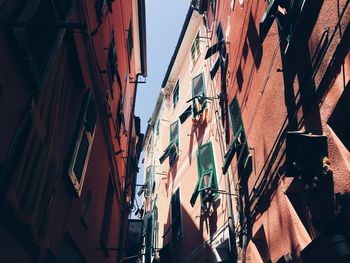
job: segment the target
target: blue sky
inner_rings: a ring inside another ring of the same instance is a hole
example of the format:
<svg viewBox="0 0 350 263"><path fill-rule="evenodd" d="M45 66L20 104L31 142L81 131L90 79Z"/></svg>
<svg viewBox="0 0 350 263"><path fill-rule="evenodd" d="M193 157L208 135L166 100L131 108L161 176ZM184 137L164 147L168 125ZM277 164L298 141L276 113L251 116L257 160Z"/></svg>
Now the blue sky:
<svg viewBox="0 0 350 263"><path fill-rule="evenodd" d="M145 84L139 84L138 87L136 102L135 115L141 117L142 123L141 128L144 133L147 127L147 122L153 111L155 104L161 85L181 31L189 5L190 0L146 0L146 23L147 45L147 58L148 76Z"/></svg>
<svg viewBox="0 0 350 263"><path fill-rule="evenodd" d="M189 0L146 0L146 23L147 45L147 58L148 76L146 80L146 84L139 84L138 86L135 110L135 115L141 117L141 129L144 134L147 127L147 122L153 111L159 91L172 55L173 53L181 31L190 2ZM144 168L142 163L143 153L141 156L139 165L140 169L137 182L139 184L143 184ZM141 199L136 195L136 202L141 206ZM134 213L130 217L135 218ZM138 192L138 186L135 191Z"/></svg>

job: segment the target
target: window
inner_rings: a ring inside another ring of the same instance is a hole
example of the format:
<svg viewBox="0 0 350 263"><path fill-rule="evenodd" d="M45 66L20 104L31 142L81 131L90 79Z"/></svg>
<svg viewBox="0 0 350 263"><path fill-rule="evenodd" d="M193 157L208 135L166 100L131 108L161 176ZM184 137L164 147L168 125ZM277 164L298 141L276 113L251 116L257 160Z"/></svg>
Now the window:
<svg viewBox="0 0 350 263"><path fill-rule="evenodd" d="M53 47L58 35L59 29L57 28L41 27L37 27L15 28L14 31L18 41L19 45L23 48L26 53L26 61L33 76L37 82L45 69ZM59 21L65 21L72 3L72 1L65 0L61 1L53 0L47 0L37 1L31 0L33 1L27 1L28 8L25 8L19 20L42 24L51 23L56 23Z"/></svg>
<svg viewBox="0 0 350 263"><path fill-rule="evenodd" d="M170 144L174 145L176 146L176 150L171 153L169 157L169 163L171 167L175 162L178 156L179 142L179 126L178 121L177 121L172 124L171 123L170 130Z"/></svg>
<svg viewBox="0 0 350 263"><path fill-rule="evenodd" d="M107 62L108 76L109 76L111 92L111 93L113 97L113 91L112 89L114 80L114 76L118 75L117 74L117 55L114 36L114 31L112 31L111 38L108 51L108 58Z"/></svg>
<svg viewBox="0 0 350 263"><path fill-rule="evenodd" d="M173 108L175 108L178 102L179 98L179 82L178 80L173 91Z"/></svg>
<svg viewBox="0 0 350 263"><path fill-rule="evenodd" d="M225 156L225 159L223 167L223 172L225 175L235 153L237 152L238 172L239 176L243 175L245 171L244 171L247 166L251 160L249 153L246 137L242 120L241 112L239 104L237 98L235 97L229 106L230 115L231 117L232 131L233 139L228 151Z"/></svg>
<svg viewBox="0 0 350 263"><path fill-rule="evenodd" d="M238 168L238 172L239 176L243 176L245 172L245 168L247 167L248 163L251 159L250 158L247 141L242 120L241 112L239 104L237 98L235 97L231 103L229 107L231 118L232 129L233 137L233 143L235 146L237 153Z"/></svg>
<svg viewBox="0 0 350 263"><path fill-rule="evenodd" d="M305 2L305 0L296 0L292 1L290 0L286 1L276 0L271 0L260 22L259 29L260 41L263 42L275 19L277 17L279 25L282 30L282 35L285 40L289 42L292 38L296 29L298 23L299 17L303 10Z"/></svg>
<svg viewBox="0 0 350 263"><path fill-rule="evenodd" d="M158 208L155 201L153 208L153 240L153 246L154 248L158 248L159 247L158 242L158 231L159 227L158 218Z"/></svg>
<svg viewBox="0 0 350 263"><path fill-rule="evenodd" d="M152 251L153 230L152 224L153 224L152 214L151 213L147 213L145 216L144 222L145 228L145 263L151 263Z"/></svg>
<svg viewBox="0 0 350 263"><path fill-rule="evenodd" d="M203 113L203 112L206 107L205 96L206 98L206 89L204 81L204 73L202 73L192 79L192 87L193 99L194 97L192 108L193 106L193 111L194 117Z"/></svg>
<svg viewBox="0 0 350 263"><path fill-rule="evenodd" d="M172 227L172 241L174 242L178 240L182 237L182 233L181 216L181 209L180 194L180 190L179 187L173 195L172 194L171 203L171 207Z"/></svg>
<svg viewBox="0 0 350 263"><path fill-rule="evenodd" d="M197 153L198 180L195 190L191 198L190 202L193 207L200 192L201 197L201 201L202 207L205 207L206 203L211 201L219 195L217 193L213 194L212 190L217 190L218 188L216 175L216 171L213 152L212 145L211 141L208 143L200 146Z"/></svg>
<svg viewBox="0 0 350 263"><path fill-rule="evenodd" d="M192 65L194 66L196 63L200 55L200 42L199 31L198 31L194 41L191 47L191 53Z"/></svg>
<svg viewBox="0 0 350 263"><path fill-rule="evenodd" d="M145 184L146 188L145 195L146 199L148 197L150 197L151 190L152 184L152 166L148 166L146 169L146 173Z"/></svg>
<svg viewBox="0 0 350 263"><path fill-rule="evenodd" d="M176 161L178 156L179 148L179 126L178 121L177 121L170 125L170 142L168 146L164 151L162 156L159 159L160 163L162 164L167 157L169 157L169 164L171 168Z"/></svg>
<svg viewBox="0 0 350 263"><path fill-rule="evenodd" d="M132 51L133 47L133 38L132 25L130 21L128 30L127 47L128 56L129 66L129 70L130 72L130 67Z"/></svg>
<svg viewBox="0 0 350 263"><path fill-rule="evenodd" d="M68 173L75 189L79 197L81 192L84 180L89 158L92 145L95 133L95 127L96 123L97 115L95 107L93 100L91 91L89 90L86 95L83 102L81 111L82 113L82 118L80 122L79 131L72 156L71 162L69 168Z"/></svg>
<svg viewBox="0 0 350 263"><path fill-rule="evenodd" d="M113 205L114 189L111 178L109 177L106 196L105 203L103 218L100 235L100 243L102 247L105 251L104 251L106 256L108 255L108 251L106 249L108 246L109 233L111 221L112 211Z"/></svg>
<svg viewBox="0 0 350 263"><path fill-rule="evenodd" d="M277 16L279 24L283 30L283 36L288 43L292 38L296 29L298 23L299 17L302 12L304 6L305 0L297 0L291 1L279 1Z"/></svg>

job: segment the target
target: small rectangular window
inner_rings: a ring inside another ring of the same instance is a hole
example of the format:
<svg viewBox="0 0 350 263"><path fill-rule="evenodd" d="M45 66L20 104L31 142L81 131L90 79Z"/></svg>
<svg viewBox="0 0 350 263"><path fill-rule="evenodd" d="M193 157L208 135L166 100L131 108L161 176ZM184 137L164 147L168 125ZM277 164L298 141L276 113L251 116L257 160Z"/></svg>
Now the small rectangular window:
<svg viewBox="0 0 350 263"><path fill-rule="evenodd" d="M145 193L145 197L150 197L151 190L153 178L152 177L152 166L148 166L146 169L146 174L145 183L146 189Z"/></svg>
<svg viewBox="0 0 350 263"><path fill-rule="evenodd" d="M78 195L80 196L85 175L88 163L94 137L95 133L95 128L96 124L97 116L95 105L93 100L91 91L89 90L85 97L83 102L81 111L82 113L82 117L80 121L79 131L72 156L72 159L68 171L69 176Z"/></svg>
<svg viewBox="0 0 350 263"><path fill-rule="evenodd" d="M182 237L182 233L181 214L181 209L180 194L180 190L179 187L173 195L172 194L171 202L171 206L172 226L172 241L174 242L178 240Z"/></svg>
<svg viewBox="0 0 350 263"><path fill-rule="evenodd" d="M249 164L250 158L248 145L243 124L241 112L239 104L237 98L235 97L231 103L229 107L230 111L232 128L233 138L233 142L232 142L235 146L237 153L238 169L238 173L240 177L244 175L245 171L245 167Z"/></svg>
<svg viewBox="0 0 350 263"><path fill-rule="evenodd" d="M152 247L153 233L153 229L152 224L153 226L153 220L152 215L151 213L147 213L145 216L144 222L145 226L145 263L151 263L152 257Z"/></svg>
<svg viewBox="0 0 350 263"><path fill-rule="evenodd" d="M200 194L202 207L205 207L206 203L214 200L219 195L216 193L212 193L212 190L217 190L218 188L216 175L216 171L214 158L212 144L211 142L205 144L200 146L197 153L198 180L196 187L193 194L191 198L191 204L193 207L198 195Z"/></svg>
<svg viewBox="0 0 350 263"><path fill-rule="evenodd" d="M173 108L175 108L178 102L179 98L179 82L178 80L174 88L173 93Z"/></svg>
<svg viewBox="0 0 350 263"><path fill-rule="evenodd" d="M100 235L100 241L102 248L106 251L104 251L107 256L109 252L105 249L108 248L108 242L110 229L112 212L113 205L114 189L111 178L110 177L108 181L107 192L105 202L103 218Z"/></svg>
<svg viewBox="0 0 350 263"><path fill-rule="evenodd" d="M169 163L171 167L172 167L176 160L178 156L179 144L179 126L178 121L177 121L170 125L170 144L173 145L172 149L170 152L169 159Z"/></svg>
<svg viewBox="0 0 350 263"><path fill-rule="evenodd" d="M198 32L193 43L191 47L191 51L192 65L194 66L196 63L199 57L201 52L200 51L200 43L199 30Z"/></svg>
<svg viewBox="0 0 350 263"><path fill-rule="evenodd" d="M203 112L206 107L206 103L205 99L206 95L206 89L204 79L204 73L202 73L192 79L192 90L193 98L198 98L193 100L193 105L192 105L194 117L195 117Z"/></svg>
<svg viewBox="0 0 350 263"><path fill-rule="evenodd" d="M108 57L107 64L108 74L110 82L110 86L112 95L113 95L113 91L112 89L115 75L116 77L117 75L117 53L116 48L114 35L114 31L112 31L111 38L108 51Z"/></svg>
<svg viewBox="0 0 350 263"><path fill-rule="evenodd" d="M231 119L232 131L233 139L228 151L225 155L225 158L223 166L223 173L225 174L235 154L237 155L238 167L238 173L240 177L250 173L252 160L250 155L247 141L244 129L240 107L237 98L235 97L229 106L229 108Z"/></svg>

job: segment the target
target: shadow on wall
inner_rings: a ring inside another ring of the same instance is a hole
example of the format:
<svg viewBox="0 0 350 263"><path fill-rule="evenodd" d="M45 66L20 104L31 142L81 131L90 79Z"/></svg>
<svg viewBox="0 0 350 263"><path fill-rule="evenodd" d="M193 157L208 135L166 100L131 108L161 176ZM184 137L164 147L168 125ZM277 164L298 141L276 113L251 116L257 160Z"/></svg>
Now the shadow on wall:
<svg viewBox="0 0 350 263"><path fill-rule="evenodd" d="M316 134L322 134L322 129L320 113L318 108L313 107L316 95L316 89L313 77L315 57L311 57L308 44L309 39L318 17L323 1L319 1L305 10L307 19L306 21L301 21L302 27L290 42L291 43L286 54L285 53L287 45L286 41L280 41L280 48L283 66L283 72L285 96L285 103L287 108L288 120L288 130L296 130L305 123L307 130ZM301 120L297 120L297 113L301 107L303 111L303 116ZM294 93L295 79L297 76L299 88L295 95ZM279 27L279 34L282 39L285 32ZM306 123L304 118L307 116L313 123Z"/></svg>
<svg viewBox="0 0 350 263"><path fill-rule="evenodd" d="M198 209L193 209L193 214L189 214L183 206L181 206L181 234L178 238L173 236L177 232L172 230L172 221L171 204L168 212L167 223L163 225L163 230L165 234L163 237L163 247L160 251L160 262L165 263L174 263L181 262L196 263L205 262L209 263L216 262L215 255L203 238L203 234L208 232L210 236L217 230L216 227L217 213L216 211L220 204L219 203L215 205L212 215L211 216L205 215L201 215L201 211ZM181 202L189 202L189 200L181 200ZM198 197L197 202L200 202Z"/></svg>

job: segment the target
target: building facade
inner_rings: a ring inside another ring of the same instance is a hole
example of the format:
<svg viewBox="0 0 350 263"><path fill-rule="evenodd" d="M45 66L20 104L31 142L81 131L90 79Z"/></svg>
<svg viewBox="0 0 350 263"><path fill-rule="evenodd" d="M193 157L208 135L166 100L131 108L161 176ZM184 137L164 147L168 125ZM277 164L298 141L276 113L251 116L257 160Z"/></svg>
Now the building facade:
<svg viewBox="0 0 350 263"><path fill-rule="evenodd" d="M127 247L126 241L128 217L134 195L138 160L143 138L140 129L140 118L133 116L138 81L147 74L146 59L145 5L143 0L121 1L98 0L94 1L60 1L42 0L38 1L1 1L0 6L0 51L1 55L0 80L0 122L2 126L0 133L0 175L1 187L0 232L1 256L3 262L117 262L126 255Z"/></svg>
<svg viewBox="0 0 350 263"><path fill-rule="evenodd" d="M348 262L350 234L347 224L349 217L349 119L345 104L349 101L349 17L349 1L240 1L192 1L179 41L162 84L162 89L145 137L145 187L149 187L145 199L145 252L164 262L226 262Z"/></svg>

